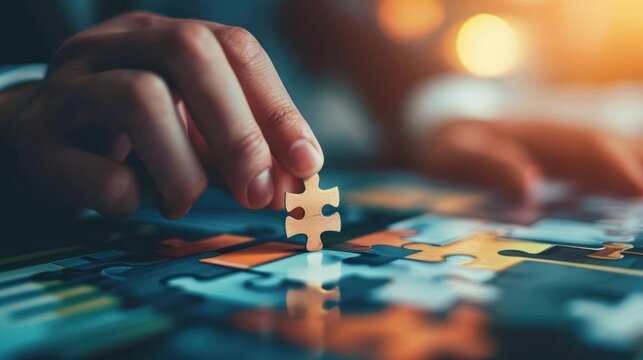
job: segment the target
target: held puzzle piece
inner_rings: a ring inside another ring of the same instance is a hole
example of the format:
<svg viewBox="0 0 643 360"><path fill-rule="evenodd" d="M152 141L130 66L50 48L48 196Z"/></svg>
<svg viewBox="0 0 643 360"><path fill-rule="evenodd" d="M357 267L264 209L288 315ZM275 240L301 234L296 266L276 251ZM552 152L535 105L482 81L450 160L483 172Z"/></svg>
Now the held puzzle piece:
<svg viewBox="0 0 643 360"><path fill-rule="evenodd" d="M303 193L299 194L286 193L285 198L286 211L290 212L298 208L303 209L304 213L302 219L296 219L290 216L286 218L285 226L286 230L286 236L291 237L295 235L302 234L306 235L307 239L306 244L306 250L311 251L317 251L323 249L323 244L321 240L321 233L327 231L332 231L339 232L341 229L341 221L339 213L334 213L330 216L324 216L321 209L326 205L330 205L334 207L338 207L340 202L339 189L336 187L326 190L319 189L319 175L316 174L308 179L304 180L305 190Z"/></svg>

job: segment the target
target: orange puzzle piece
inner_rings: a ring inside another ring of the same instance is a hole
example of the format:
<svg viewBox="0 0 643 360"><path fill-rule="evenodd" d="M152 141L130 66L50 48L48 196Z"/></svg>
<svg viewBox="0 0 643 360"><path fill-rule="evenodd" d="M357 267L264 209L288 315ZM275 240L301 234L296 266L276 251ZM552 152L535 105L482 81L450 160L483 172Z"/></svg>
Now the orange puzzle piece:
<svg viewBox="0 0 643 360"><path fill-rule="evenodd" d="M504 250L514 250L523 251L528 253L537 254L551 247L553 245L541 243L525 241L499 239L499 235L495 233L478 233L461 240L456 241L442 246L435 246L426 244L414 243L403 245L404 248L415 250L420 250L420 252L407 256L406 258L415 260L431 262L443 262L447 256L459 255L472 256L476 258L461 265L466 268L472 268L496 271L503 271L527 259L519 257L503 256L497 252Z"/></svg>
<svg viewBox="0 0 643 360"><path fill-rule="evenodd" d="M297 254L301 250L301 246L296 244L276 242L266 242L258 245L219 255L214 257L201 259L200 262L211 264L242 269L247 269L258 265L277 260Z"/></svg>
<svg viewBox="0 0 643 360"><path fill-rule="evenodd" d="M317 251L323 249L323 244L321 240L321 233L327 231L334 231L339 232L341 229L341 221L339 213L335 213L330 216L324 216L321 209L326 205L338 207L340 202L339 189L336 187L326 190L319 189L319 177L317 174L304 181L305 191L300 194L285 193L285 205L288 212L300 208L304 210L304 214L302 219L296 219L290 216L286 218L285 226L287 238L299 234L303 234L307 236L306 247L307 251Z"/></svg>
<svg viewBox="0 0 643 360"><path fill-rule="evenodd" d="M604 249L593 252L587 255L588 257L593 258L607 260L616 260L624 258L623 254L643 255L643 254L634 251L630 251L634 246L630 244L620 243L604 243L605 248Z"/></svg>
<svg viewBox="0 0 643 360"><path fill-rule="evenodd" d="M493 344L486 331L488 317L478 308L462 306L453 310L446 319L439 320L421 309L395 305L376 313L344 314L329 313L326 317L315 322L316 326L312 326L306 315L294 316L263 309L242 312L233 318L233 324L240 329L253 332L272 331L285 341L328 353L373 359L419 360L442 357L466 359L486 358L493 353Z"/></svg>
<svg viewBox="0 0 643 360"><path fill-rule="evenodd" d="M403 238L406 236L411 236L416 235L416 231L412 230L385 230L363 236L333 245L332 248L336 250L352 252L366 252L371 250L372 246L379 245L384 245L396 247L401 247L407 244L411 244L411 242Z"/></svg>
<svg viewBox="0 0 643 360"><path fill-rule="evenodd" d="M169 239L160 242L164 245L171 246L171 247L158 250L157 253L176 258L184 257L205 252L214 251L252 241L255 238L249 237L232 235L228 234L223 234L200 240L190 242L180 239Z"/></svg>

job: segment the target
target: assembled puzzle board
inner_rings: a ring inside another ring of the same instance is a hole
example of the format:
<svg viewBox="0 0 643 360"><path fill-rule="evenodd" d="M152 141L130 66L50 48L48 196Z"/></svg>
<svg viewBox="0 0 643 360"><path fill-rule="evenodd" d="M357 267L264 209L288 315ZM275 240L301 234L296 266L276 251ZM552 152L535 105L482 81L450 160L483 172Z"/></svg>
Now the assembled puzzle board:
<svg viewBox="0 0 643 360"><path fill-rule="evenodd" d="M95 230L73 245L0 260L0 358L130 358L357 359L488 359L634 359L641 356L643 336L643 202L601 197L570 198L545 190L541 203L521 206L505 204L490 194L437 183L404 174L325 174L321 184L342 188L342 232L323 233L324 250L305 252L305 237L285 237L283 212L241 210L227 195L211 189L180 222L165 221L153 209L143 209L128 221L109 220L88 213L82 222Z"/></svg>

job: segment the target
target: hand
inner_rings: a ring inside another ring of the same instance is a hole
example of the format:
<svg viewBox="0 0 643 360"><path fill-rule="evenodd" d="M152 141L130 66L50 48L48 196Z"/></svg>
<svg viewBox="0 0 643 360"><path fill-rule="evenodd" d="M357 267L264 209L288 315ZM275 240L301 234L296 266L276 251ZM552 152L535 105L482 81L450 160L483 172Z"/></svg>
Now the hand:
<svg viewBox="0 0 643 360"><path fill-rule="evenodd" d="M419 145L420 154L417 165L421 170L431 175L465 183L484 186L515 198L526 199L530 198L530 190L545 177L560 178L573 181L582 192L597 192L625 196L643 196L643 142L628 140L608 135L593 129L547 121L469 121L463 120L447 123L430 134L428 140Z"/></svg>
<svg viewBox="0 0 643 360"><path fill-rule="evenodd" d="M40 191L82 208L90 208L107 215L129 215L140 205L140 185L132 168L122 162L133 150L143 163L160 194L163 214L171 219L183 215L205 189L208 181L206 174L217 168L238 203L250 208L283 207L283 193L296 187L296 179L310 177L321 169L323 158L321 148L311 130L292 102L267 55L255 38L244 29L203 21L174 19L146 13L131 13L106 22L70 38L56 53L46 78L37 87L32 98L12 122L8 137L19 167L30 183Z"/></svg>

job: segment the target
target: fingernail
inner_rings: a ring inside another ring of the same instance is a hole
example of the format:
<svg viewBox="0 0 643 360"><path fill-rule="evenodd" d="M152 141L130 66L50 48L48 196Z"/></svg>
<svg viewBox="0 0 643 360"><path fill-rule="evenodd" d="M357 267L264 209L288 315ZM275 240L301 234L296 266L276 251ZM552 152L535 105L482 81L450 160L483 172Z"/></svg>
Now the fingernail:
<svg viewBox="0 0 643 360"><path fill-rule="evenodd" d="M256 208L260 208L266 206L271 200L273 196L274 189L273 182L270 169L268 168L262 172L253 179L248 187L247 192L248 200L251 207Z"/></svg>
<svg viewBox="0 0 643 360"><path fill-rule="evenodd" d="M290 150L290 160L292 165L296 171L303 173L318 171L321 166L323 160L321 154L309 140L300 140L293 144Z"/></svg>

